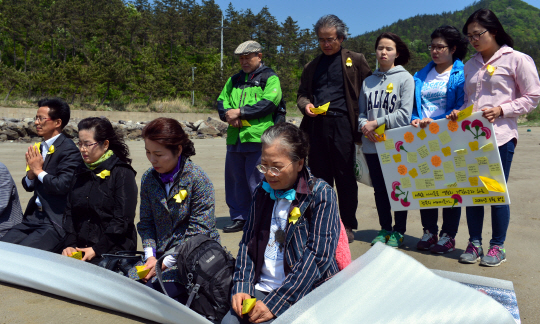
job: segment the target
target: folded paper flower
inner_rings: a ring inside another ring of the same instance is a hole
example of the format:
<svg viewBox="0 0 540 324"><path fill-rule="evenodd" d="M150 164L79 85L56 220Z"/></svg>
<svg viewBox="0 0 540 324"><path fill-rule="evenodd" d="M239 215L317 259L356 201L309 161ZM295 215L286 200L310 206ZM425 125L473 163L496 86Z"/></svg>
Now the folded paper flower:
<svg viewBox="0 0 540 324"><path fill-rule="evenodd" d="M318 107L312 108L309 109L315 114L323 114L327 112L330 104L330 102L327 103Z"/></svg>
<svg viewBox="0 0 540 324"><path fill-rule="evenodd" d="M49 149L47 154L53 154L55 151L54 145L51 145Z"/></svg>
<svg viewBox="0 0 540 324"><path fill-rule="evenodd" d="M177 203L181 203L187 196L187 191L185 190L180 190L179 193L172 197L176 200Z"/></svg>
<svg viewBox="0 0 540 324"><path fill-rule="evenodd" d="M141 279L145 278L148 273L149 273L150 269L145 269L145 265L141 265L143 266L136 266L137 274L139 278L140 279Z"/></svg>
<svg viewBox="0 0 540 324"><path fill-rule="evenodd" d="M300 209L298 207L294 207L290 213L289 222L295 224L298 220L301 215Z"/></svg>
<svg viewBox="0 0 540 324"><path fill-rule="evenodd" d="M479 176L480 179L486 188L488 190L494 192L499 192L504 193L505 191L504 187L497 181L493 179L487 177L481 176Z"/></svg>
<svg viewBox="0 0 540 324"><path fill-rule="evenodd" d="M257 299L255 298L251 298L249 299L245 299L242 304L242 314L246 314L250 312L254 307L256 303Z"/></svg>
<svg viewBox="0 0 540 324"><path fill-rule="evenodd" d="M349 56L346 61L346 65L347 67L351 67L352 65L352 60Z"/></svg>
<svg viewBox="0 0 540 324"><path fill-rule="evenodd" d="M103 179L104 179L108 176L110 176L110 171L108 170L102 170L104 171L99 172L101 173L95 174L99 177Z"/></svg>
<svg viewBox="0 0 540 324"><path fill-rule="evenodd" d="M40 148L40 144L39 142L35 142L33 146L33 147L37 149L39 153L41 153ZM28 172L30 169L29 165L26 166L26 171L24 172Z"/></svg>
<svg viewBox="0 0 540 324"><path fill-rule="evenodd" d="M495 67L491 65L487 65L486 69L487 71L490 75L491 76L493 75L497 68L498 67Z"/></svg>
<svg viewBox="0 0 540 324"><path fill-rule="evenodd" d="M388 84L386 91L387 93L391 93L393 90L393 83L389 83L391 84Z"/></svg>
<svg viewBox="0 0 540 324"><path fill-rule="evenodd" d="M242 118L241 123L242 121L242 126L246 127L246 126L248 127L252 125L246 120L243 120Z"/></svg>
<svg viewBox="0 0 540 324"><path fill-rule="evenodd" d="M77 252L73 252L70 257L78 260L81 260L83 256L82 253L82 251L75 251Z"/></svg>

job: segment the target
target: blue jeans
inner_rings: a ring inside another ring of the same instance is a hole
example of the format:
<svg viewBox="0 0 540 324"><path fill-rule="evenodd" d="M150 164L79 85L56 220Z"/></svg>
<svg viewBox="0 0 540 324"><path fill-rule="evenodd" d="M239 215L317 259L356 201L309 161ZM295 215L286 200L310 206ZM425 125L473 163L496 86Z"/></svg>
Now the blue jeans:
<svg viewBox="0 0 540 324"><path fill-rule="evenodd" d="M247 314L243 315L243 318L240 318L232 308L231 308L229 312L225 316L222 321L221 324L250 324ZM256 300L263 300L268 294L267 292L263 292L256 289L255 290L255 296L251 296L258 299ZM264 322L262 322L267 324L271 323L275 320L274 319L270 319L270 320Z"/></svg>
<svg viewBox="0 0 540 324"><path fill-rule="evenodd" d="M367 164L374 189L375 202L378 213L381 228L391 232L392 230L404 234L406 230L407 211L394 211L395 224L392 228L392 217L390 203L378 156L377 154L365 154Z"/></svg>
<svg viewBox="0 0 540 324"><path fill-rule="evenodd" d="M492 238L490 241L490 245L497 245L502 246L505 241L510 218L510 210L509 205L491 205L492 231ZM475 206L473 207L466 207L466 215L470 238L469 239L471 242L475 240L482 242L482 230L484 218L484 206ZM515 148L515 139L503 145L498 147L500 155L502 166L504 173L506 182L508 181L510 170Z"/></svg>
<svg viewBox="0 0 540 324"><path fill-rule="evenodd" d="M461 213L461 207L456 207L452 208L442 208L443 221L440 236L444 233L453 238L455 238L458 230ZM437 234L438 230L438 224L437 226L438 216L438 208L432 209L421 209L420 212L421 217L421 221L424 231L428 229L431 234Z"/></svg>

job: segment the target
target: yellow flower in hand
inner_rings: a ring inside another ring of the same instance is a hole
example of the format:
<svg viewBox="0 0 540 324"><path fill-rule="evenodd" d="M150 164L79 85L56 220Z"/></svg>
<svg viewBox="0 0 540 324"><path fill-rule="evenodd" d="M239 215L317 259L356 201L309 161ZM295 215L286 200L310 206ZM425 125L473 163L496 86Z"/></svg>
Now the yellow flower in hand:
<svg viewBox="0 0 540 324"><path fill-rule="evenodd" d="M97 174L97 176L103 179L104 179L108 176L110 176L110 171L108 170L105 170L101 171L101 172Z"/></svg>
<svg viewBox="0 0 540 324"><path fill-rule="evenodd" d="M176 200L177 203L181 203L187 196L187 191L185 190L180 190L179 193L172 197Z"/></svg>
<svg viewBox="0 0 540 324"><path fill-rule="evenodd" d="M300 209L298 207L294 207L291 212L290 215L289 219L289 223L291 223L295 224L298 220L301 215Z"/></svg>
<svg viewBox="0 0 540 324"><path fill-rule="evenodd" d="M55 151L54 145L51 145L49 149L47 154L53 154Z"/></svg>

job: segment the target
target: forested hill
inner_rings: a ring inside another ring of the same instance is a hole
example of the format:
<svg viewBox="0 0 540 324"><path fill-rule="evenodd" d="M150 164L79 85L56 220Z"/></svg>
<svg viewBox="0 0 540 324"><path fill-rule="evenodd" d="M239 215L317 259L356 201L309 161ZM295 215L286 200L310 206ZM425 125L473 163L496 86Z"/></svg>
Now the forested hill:
<svg viewBox="0 0 540 324"><path fill-rule="evenodd" d="M416 72L431 60L427 47L430 40L430 35L435 28L445 24L454 26L461 31L468 17L475 11L481 8L489 8L496 14L505 29L513 38L515 42L514 48L531 56L535 61L537 68L540 67L540 9L530 5L520 0L483 0L474 3L462 10L433 15L418 15L404 20L400 20L392 24L371 32L348 39L348 48L365 53L374 52L374 43L378 35L385 31L394 32L404 39L413 52L413 60L405 67L411 72ZM375 64L374 57L367 54L370 64ZM468 57L475 53L473 48L469 47L470 51Z"/></svg>

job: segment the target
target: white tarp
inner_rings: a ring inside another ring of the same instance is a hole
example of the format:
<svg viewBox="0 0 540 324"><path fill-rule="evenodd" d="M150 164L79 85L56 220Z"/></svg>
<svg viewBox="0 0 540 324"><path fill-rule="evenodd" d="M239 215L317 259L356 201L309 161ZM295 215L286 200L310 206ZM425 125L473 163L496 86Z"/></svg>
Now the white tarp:
<svg viewBox="0 0 540 324"><path fill-rule="evenodd" d="M386 246L378 242L376 245L331 279L300 300L274 322L276 324L358 323L383 324L393 323L406 324L434 323L487 324L498 323L516 324L513 316L499 303L490 297L474 289L449 279L437 275L406 254Z"/></svg>

